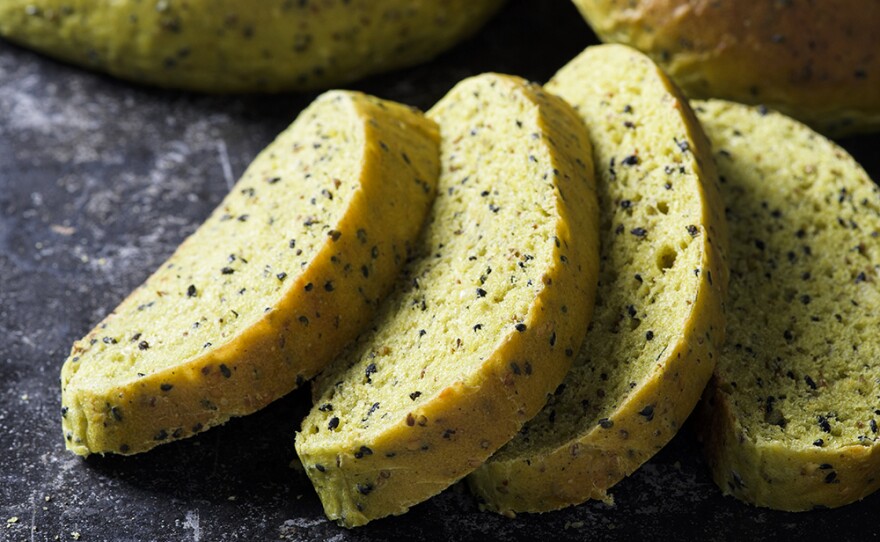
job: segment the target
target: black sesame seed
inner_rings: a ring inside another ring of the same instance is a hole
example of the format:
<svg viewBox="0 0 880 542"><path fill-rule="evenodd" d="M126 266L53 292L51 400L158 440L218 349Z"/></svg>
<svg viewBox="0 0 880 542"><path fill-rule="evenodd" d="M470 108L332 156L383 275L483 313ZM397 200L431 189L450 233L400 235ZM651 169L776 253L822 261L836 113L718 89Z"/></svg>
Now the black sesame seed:
<svg viewBox="0 0 880 542"><path fill-rule="evenodd" d="M556 340L556 331L552 332L550 338L549 343L551 347L555 346Z"/></svg>
<svg viewBox="0 0 880 542"><path fill-rule="evenodd" d="M336 429L339 425L340 421L338 417L334 417L329 420L328 425L328 430L332 430Z"/></svg>
<svg viewBox="0 0 880 542"><path fill-rule="evenodd" d="M66 418L67 413L69 409L67 409L69 408L65 406L61 408L61 413L62 417Z"/></svg>
<svg viewBox="0 0 880 542"><path fill-rule="evenodd" d="M820 428L825 432L830 433L831 431L831 426L827 418L822 415L817 415L817 422Z"/></svg>
<svg viewBox="0 0 880 542"><path fill-rule="evenodd" d="M793 333L789 330L785 330L783 334L784 339L789 342L793 340Z"/></svg>
<svg viewBox="0 0 880 542"><path fill-rule="evenodd" d="M266 181L269 184L274 184L280 181L282 179L279 177L270 177L272 178L267 178Z"/></svg>
<svg viewBox="0 0 880 542"><path fill-rule="evenodd" d="M160 389L164 392L167 392L174 388L172 384L164 383L160 385Z"/></svg>
<svg viewBox="0 0 880 542"><path fill-rule="evenodd" d="M647 233L646 229L642 227L636 227L629 232L639 238L645 237Z"/></svg>
<svg viewBox="0 0 880 542"><path fill-rule="evenodd" d="M630 155L621 160L621 164L624 165L631 166L639 164L639 160L638 156L634 155Z"/></svg>
<svg viewBox="0 0 880 542"><path fill-rule="evenodd" d="M476 290L477 296L481 298L486 296L487 294L486 290L485 290L481 288L477 288Z"/></svg>
<svg viewBox="0 0 880 542"><path fill-rule="evenodd" d="M168 438L168 434L166 430L162 429L164 430L160 430L154 437L154 440L159 441L160 441L164 440Z"/></svg>
<svg viewBox="0 0 880 542"><path fill-rule="evenodd" d="M110 411L112 415L116 421L122 421L123 417L120 409L119 408L114 406L115 407L111 407Z"/></svg>
<svg viewBox="0 0 880 542"><path fill-rule="evenodd" d="M226 275L232 274L236 271L233 268L229 267L223 267L221 270L221 274Z"/></svg>
<svg viewBox="0 0 880 542"><path fill-rule="evenodd" d="M873 433L878 433L878 425L875 419L871 419L869 422L869 426Z"/></svg>
<svg viewBox="0 0 880 542"><path fill-rule="evenodd" d="M699 233L699 229L694 225L688 225L687 228L688 233L693 237L696 237Z"/></svg>
<svg viewBox="0 0 880 542"><path fill-rule="evenodd" d="M601 418L598 422L599 425L604 429L610 429L614 425L613 421L607 418Z"/></svg>
<svg viewBox="0 0 880 542"><path fill-rule="evenodd" d="M423 394L419 391L416 391L409 394L410 399L414 401L415 400Z"/></svg>
<svg viewBox="0 0 880 542"><path fill-rule="evenodd" d="M138 345L139 350L145 350L149 349L150 346L148 342L146 341L141 341Z"/></svg>
<svg viewBox="0 0 880 542"><path fill-rule="evenodd" d="M324 285L324 290L328 292L330 292L334 291L334 287L332 281L326 281Z"/></svg>
<svg viewBox="0 0 880 542"><path fill-rule="evenodd" d="M357 489L357 491L363 495L368 495L373 489L373 485L369 483L365 483L367 484L358 484L356 485Z"/></svg>
<svg viewBox="0 0 880 542"><path fill-rule="evenodd" d="M106 344L117 344L117 339L110 337L103 337L102 341Z"/></svg>
<svg viewBox="0 0 880 542"><path fill-rule="evenodd" d="M191 284L191 285L188 286L187 291L186 293L187 297L192 297L196 296L197 292L197 290L195 286Z"/></svg>
<svg viewBox="0 0 880 542"><path fill-rule="evenodd" d="M646 333L646 340L651 341L654 339L654 333L652 330L648 330Z"/></svg>
<svg viewBox="0 0 880 542"><path fill-rule="evenodd" d="M333 407L331 403L325 403L318 407L320 411L325 412L332 411Z"/></svg>
<svg viewBox="0 0 880 542"><path fill-rule="evenodd" d="M526 331L527 327L526 324L522 323L518 323L515 325L515 329L519 332L523 332Z"/></svg>
<svg viewBox="0 0 880 542"><path fill-rule="evenodd" d="M813 443L813 445L817 447L821 447L824 446L824 440L820 438L821 439L816 439Z"/></svg>
<svg viewBox="0 0 880 542"><path fill-rule="evenodd" d="M806 383L811 389L815 390L817 389L817 385L813 379L808 375L807 374L804 378L804 379Z"/></svg>
<svg viewBox="0 0 880 542"><path fill-rule="evenodd" d="M224 364L220 364L219 368L222 375L226 378L230 378L232 374L232 373L228 366Z"/></svg>
<svg viewBox="0 0 880 542"><path fill-rule="evenodd" d="M366 367L365 372L366 378L368 383L372 382L371 381L371 375L377 372L377 368L375 363L371 363Z"/></svg>
<svg viewBox="0 0 880 542"><path fill-rule="evenodd" d="M805 305L809 304L811 301L811 297L812 296L804 294L806 295L802 295L800 298L801 303Z"/></svg>
<svg viewBox="0 0 880 542"><path fill-rule="evenodd" d="M837 478L837 473L834 471L830 471L825 477L824 482L827 483L833 483Z"/></svg>
<svg viewBox="0 0 880 542"><path fill-rule="evenodd" d="M365 456L371 455L374 453L373 452L369 447L365 446L361 446L360 449L354 452L354 456L356 459L360 459L364 457Z"/></svg>
<svg viewBox="0 0 880 542"><path fill-rule="evenodd" d="M654 417L654 405L647 405L638 413L648 421L652 421Z"/></svg>

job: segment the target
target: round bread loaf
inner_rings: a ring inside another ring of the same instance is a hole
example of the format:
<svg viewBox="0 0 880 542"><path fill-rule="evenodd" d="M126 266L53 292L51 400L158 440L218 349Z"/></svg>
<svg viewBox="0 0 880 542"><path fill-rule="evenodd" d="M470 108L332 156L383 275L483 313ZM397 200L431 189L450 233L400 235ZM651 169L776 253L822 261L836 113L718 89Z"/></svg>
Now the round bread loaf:
<svg viewBox="0 0 880 542"><path fill-rule="evenodd" d="M130 455L187 436L257 410L285 394L322 369L365 326L382 296L388 291L427 215L439 172L439 136L435 124L410 108L352 92L334 91L321 96L257 158L211 216L165 263L83 339L75 343L62 369L62 422L67 448L80 455L110 452Z"/></svg>
<svg viewBox="0 0 880 542"><path fill-rule="evenodd" d="M662 65L688 96L699 98L715 97L756 104L766 104L794 116L822 131L833 135L880 129L880 43L877 38L880 25L880 3L865 0L727 2L711 0L573 0L602 40L630 44L645 52Z"/></svg>
<svg viewBox="0 0 880 542"><path fill-rule="evenodd" d="M726 342L700 410L700 426L713 476L723 492L756 505L791 511L840 506L860 499L880 488L880 343L880 291L878 285L880 266L880 190L846 152L801 124L776 113L721 101L695 102L696 111L713 144L732 234L730 296Z"/></svg>
<svg viewBox="0 0 880 542"><path fill-rule="evenodd" d="M407 66L429 59L478 29L502 4L501 0L126 0L3 0L0 4L0 36L58 58L125 79L148 84L208 92L264 92L318 89L343 84L370 74Z"/></svg>
<svg viewBox="0 0 880 542"><path fill-rule="evenodd" d="M468 483L487 509L507 514L548 511L592 499L606 499L607 490L650 458L674 436L698 400L713 370L715 353L723 336L722 302L727 273L722 254L727 237L709 145L686 101L649 57L622 45L590 46L556 74L546 87L575 106L591 136L601 214L601 251L599 285L593 321L571 371L544 408L511 442L471 475Z"/></svg>
<svg viewBox="0 0 880 542"><path fill-rule="evenodd" d="M585 333L595 294L598 251L598 222L589 143L583 126L567 103L518 78L489 74L462 81L428 113L441 127L441 172L437 197L416 255L378 316L374 328L314 382L315 404L296 437L296 451L322 502L327 516L350 528L390 514L400 514L449 486L476 468L520 429L541 407L564 376Z"/></svg>

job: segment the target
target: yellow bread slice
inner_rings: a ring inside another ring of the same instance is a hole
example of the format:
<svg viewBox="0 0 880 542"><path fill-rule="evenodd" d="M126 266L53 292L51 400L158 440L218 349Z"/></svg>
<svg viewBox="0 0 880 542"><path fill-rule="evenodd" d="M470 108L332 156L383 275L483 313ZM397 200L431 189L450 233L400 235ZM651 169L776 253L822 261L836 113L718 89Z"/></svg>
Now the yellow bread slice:
<svg viewBox="0 0 880 542"><path fill-rule="evenodd" d="M607 45L588 48L555 75L546 88L572 103L584 121L591 136L601 214L601 250L599 288L593 321L570 373L542 411L512 441L469 477L469 484L487 509L503 513L548 511L592 499L605 499L607 490L646 461L671 439L697 402L714 366L714 353L723 335L722 302L727 273L723 258L726 231L709 146L684 98L649 58L625 46Z"/></svg>
<svg viewBox="0 0 880 542"><path fill-rule="evenodd" d="M141 452L255 411L287 393L322 369L369 321L381 297L388 292L427 216L439 173L439 135L435 123L407 107L353 92L333 91L320 96L297 120L260 154L211 216L165 263L83 339L76 342L62 369L62 424L67 448L78 454Z"/></svg>
<svg viewBox="0 0 880 542"><path fill-rule="evenodd" d="M72 63L137 82L209 92L238 92L318 89L345 83L373 73L411 65L433 57L475 31L500 7L504 0L178 0L3 0L0 4L0 36Z"/></svg>
<svg viewBox="0 0 880 542"><path fill-rule="evenodd" d="M585 332L595 293L598 251L598 222L589 143L584 128L568 105L539 87L514 77L488 74L463 80L429 112L441 131L441 171L437 198L416 254L380 313L373 329L314 382L315 405L296 437L296 450L323 504L327 516L350 528L377 518L406 512L409 507L429 498L475 469L536 413L562 379Z"/></svg>
<svg viewBox="0 0 880 542"><path fill-rule="evenodd" d="M727 330L728 337L700 410L700 429L715 480L725 493L756 505L791 511L840 506L860 499L880 488L880 336L880 293L877 280L880 269L880 190L851 157L836 145L797 122L782 115L727 102L695 102L695 108L714 146L732 235L730 297Z"/></svg>
<svg viewBox="0 0 880 542"><path fill-rule="evenodd" d="M662 65L690 98L723 98L746 103L770 105L822 130L836 135L880 129L880 50L876 31L880 26L880 3L861 0L805 1L788 0L749 2L701 0L573 0L602 41L628 44L648 54Z"/></svg>

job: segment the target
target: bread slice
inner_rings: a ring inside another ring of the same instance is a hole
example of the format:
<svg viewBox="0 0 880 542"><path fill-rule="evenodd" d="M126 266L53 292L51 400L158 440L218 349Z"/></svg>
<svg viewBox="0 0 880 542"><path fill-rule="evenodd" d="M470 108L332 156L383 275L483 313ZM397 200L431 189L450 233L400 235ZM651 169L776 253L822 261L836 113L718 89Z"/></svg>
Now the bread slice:
<svg viewBox="0 0 880 542"><path fill-rule="evenodd" d="M367 75L411 65L430 59L480 28L501 6L504 0L293 0L278 1L248 0L124 0L1 0L0 5L0 37L75 64L137 82L207 92L268 92L321 89L355 80Z"/></svg>
<svg viewBox="0 0 880 542"><path fill-rule="evenodd" d="M381 297L388 291L428 213L439 173L439 135L435 123L407 107L352 92L336 91L322 95L252 163L240 181L209 218L164 264L82 340L76 342L62 369L62 422L67 448L80 455L109 452L127 454L145 451L159 444L191 435L235 417L253 412L285 394L319 371L367 324Z"/></svg>
<svg viewBox="0 0 880 542"><path fill-rule="evenodd" d="M402 278L380 313L374 328L314 383L316 403L296 437L296 449L329 517L350 528L390 514L399 514L446 488L481 464L491 453L512 437L541 407L563 377L585 332L593 302L597 268L598 221L588 138L581 123L567 104L518 78L489 74L462 81L428 113L441 130L441 172L437 197L416 258L406 268Z"/></svg>
<svg viewBox="0 0 880 542"><path fill-rule="evenodd" d="M599 289L593 321L571 371L540 414L523 428L517 437L468 478L470 486L488 509L503 513L549 511L591 499L605 499L607 490L646 461L671 439L696 404L714 366L714 353L723 335L722 301L727 276L723 255L726 233L709 146L685 100L650 59L625 46L608 45L588 48L556 74L546 87L575 105L591 136L601 213L601 251Z"/></svg>
<svg viewBox="0 0 880 542"><path fill-rule="evenodd" d="M760 506L792 511L840 506L860 499L880 488L880 336L880 293L877 280L880 269L880 191L858 164L840 148L794 120L766 110L719 101L695 102L696 111L714 145L732 234L730 298L726 341L700 411L700 429L715 480L725 493Z"/></svg>

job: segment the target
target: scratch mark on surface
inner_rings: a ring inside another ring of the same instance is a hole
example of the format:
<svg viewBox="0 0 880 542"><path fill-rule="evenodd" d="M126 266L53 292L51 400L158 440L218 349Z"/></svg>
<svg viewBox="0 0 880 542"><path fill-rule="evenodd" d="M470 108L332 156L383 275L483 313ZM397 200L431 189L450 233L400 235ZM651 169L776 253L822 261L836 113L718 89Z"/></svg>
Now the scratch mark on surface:
<svg viewBox="0 0 880 542"><path fill-rule="evenodd" d="M30 541L34 542L36 530L35 521L37 507L36 500L36 494L34 491L31 495L31 510L30 533Z"/></svg>
<svg viewBox="0 0 880 542"><path fill-rule="evenodd" d="M217 142L217 146L221 165L228 189L231 191L234 184L234 178L229 158L227 147L224 140L221 139Z"/></svg>

